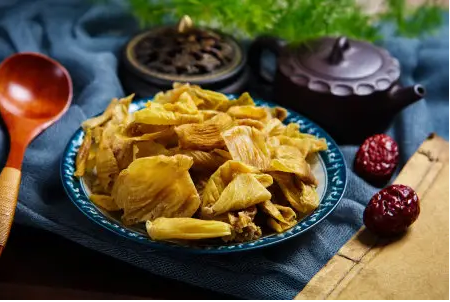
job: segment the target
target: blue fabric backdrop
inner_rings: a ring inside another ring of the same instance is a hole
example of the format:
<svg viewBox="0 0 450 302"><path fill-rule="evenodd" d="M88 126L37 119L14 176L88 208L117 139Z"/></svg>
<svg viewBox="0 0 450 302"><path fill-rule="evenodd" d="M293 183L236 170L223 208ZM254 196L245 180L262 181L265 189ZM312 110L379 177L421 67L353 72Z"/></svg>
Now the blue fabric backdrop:
<svg viewBox="0 0 450 302"><path fill-rule="evenodd" d="M121 238L100 228L81 214L64 194L60 181L59 171L60 157L69 138L83 120L103 110L111 98L124 95L116 73L119 49L137 28L133 20L118 8L94 5L78 0L61 0L21 1L1 0L0 5L0 61L15 52L28 51L42 52L61 62L69 71L73 79L74 87L73 104L65 116L36 139L27 150L23 167L23 176L15 222L45 229L58 234L83 245L145 269L155 274L184 281L196 285L244 298L257 298L292 299L312 277L361 226L364 206L376 190L352 173L351 167L357 146L342 146L349 169L348 188L344 198L333 214L307 234L271 248L240 254L213 256L191 256L157 251ZM445 25L436 36L419 39L406 39L393 36L387 28L384 44L401 62L403 72L402 80L405 84L422 83L428 90L427 98L410 106L399 115L389 132L400 144L402 165L433 130L448 140L449 103L448 98L448 15L446 15ZM8 146L6 133L3 128L0 132L0 159L5 161ZM96 263L86 263L87 267Z"/></svg>

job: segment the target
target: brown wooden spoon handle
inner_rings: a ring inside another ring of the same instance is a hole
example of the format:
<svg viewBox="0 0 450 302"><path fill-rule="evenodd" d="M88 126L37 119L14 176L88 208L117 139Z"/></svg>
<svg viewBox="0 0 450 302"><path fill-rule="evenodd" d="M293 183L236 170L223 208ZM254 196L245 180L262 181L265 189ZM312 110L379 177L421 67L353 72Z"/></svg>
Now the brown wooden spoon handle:
<svg viewBox="0 0 450 302"><path fill-rule="evenodd" d="M13 220L17 202L20 184L21 176L21 171L15 168L5 167L2 171L0 175L0 256L2 251L6 244L10 231Z"/></svg>

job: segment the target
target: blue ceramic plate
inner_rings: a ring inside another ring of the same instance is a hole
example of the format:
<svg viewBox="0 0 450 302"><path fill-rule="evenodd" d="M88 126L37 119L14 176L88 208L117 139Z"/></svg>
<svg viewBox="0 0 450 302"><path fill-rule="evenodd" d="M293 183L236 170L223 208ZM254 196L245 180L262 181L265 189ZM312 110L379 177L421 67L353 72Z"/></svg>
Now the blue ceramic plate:
<svg viewBox="0 0 450 302"><path fill-rule="evenodd" d="M155 248L173 249L183 251L202 253L225 253L248 250L272 245L301 234L315 226L335 209L345 191L347 179L346 166L343 156L334 140L323 130L311 121L294 112L289 111L285 123L298 123L302 132L312 134L327 140L328 150L321 152L309 161L314 174L320 183L317 189L320 199L319 207L312 213L304 218L295 226L281 234L270 234L252 242L212 245L181 244L174 242L157 242L150 239L146 233L145 226L127 227L122 224L118 214L114 215L93 204L88 197L88 189L84 182L74 177L76 154L82 142L84 133L80 127L71 138L63 154L61 165L61 177L64 188L73 203L89 218L103 227L123 237L146 244L150 247ZM139 100L132 103L130 107L131 112L143 108L147 100ZM259 106L275 107L275 104L259 100L254 101Z"/></svg>

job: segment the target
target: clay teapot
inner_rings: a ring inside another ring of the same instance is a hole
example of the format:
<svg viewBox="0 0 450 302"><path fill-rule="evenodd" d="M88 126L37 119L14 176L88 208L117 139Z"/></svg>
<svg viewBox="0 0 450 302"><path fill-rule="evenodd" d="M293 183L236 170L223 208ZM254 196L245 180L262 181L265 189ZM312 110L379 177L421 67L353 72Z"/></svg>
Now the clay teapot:
<svg viewBox="0 0 450 302"><path fill-rule="evenodd" d="M323 127L341 144L350 143L356 144L361 142L368 136L386 131L396 114L407 106L423 98L425 91L424 87L418 84L408 87L402 87L398 82L400 75L400 68L398 60L393 57L384 49L367 42L348 39L344 37L325 37L295 46L287 45L285 41L273 37L263 36L256 39L250 47L248 56L250 66L259 78L266 82L274 83L274 98L276 102L286 107L291 108L316 122ZM265 69L261 68L261 58L264 51L272 52L277 58L277 66L275 75L271 74Z"/></svg>

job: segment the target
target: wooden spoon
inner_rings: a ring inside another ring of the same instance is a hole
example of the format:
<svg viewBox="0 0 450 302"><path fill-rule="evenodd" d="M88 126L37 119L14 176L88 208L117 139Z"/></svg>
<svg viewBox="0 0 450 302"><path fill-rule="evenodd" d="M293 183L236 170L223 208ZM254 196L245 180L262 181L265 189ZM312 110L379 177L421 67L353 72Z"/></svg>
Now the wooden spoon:
<svg viewBox="0 0 450 302"><path fill-rule="evenodd" d="M6 243L11 227L17 203L21 174L21 168L24 154L28 145L36 136L62 116L70 105L72 97L72 82L69 74L65 68L57 62L41 54L35 53L19 53L6 58L0 66L0 112L10 136L10 150L6 165L0 175L0 255Z"/></svg>

